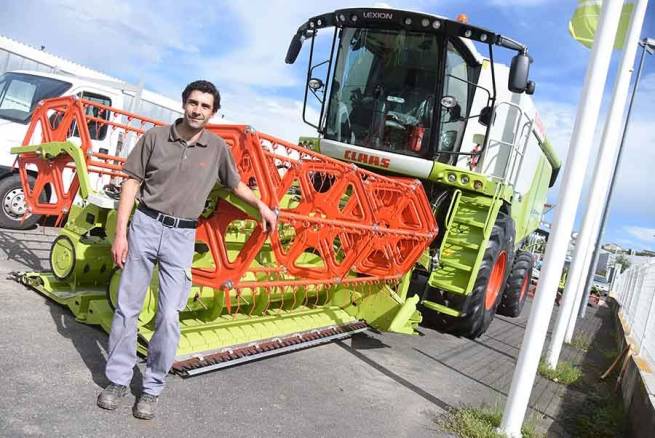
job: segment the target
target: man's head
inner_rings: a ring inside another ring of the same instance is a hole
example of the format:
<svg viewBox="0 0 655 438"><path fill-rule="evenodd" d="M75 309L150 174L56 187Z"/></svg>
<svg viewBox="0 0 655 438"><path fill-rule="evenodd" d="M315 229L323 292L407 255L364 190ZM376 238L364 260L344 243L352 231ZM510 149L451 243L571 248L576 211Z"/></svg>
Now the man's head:
<svg viewBox="0 0 655 438"><path fill-rule="evenodd" d="M214 85L210 82L202 80L198 80L187 85L182 94L184 114L184 120L189 127L193 129L199 129L204 127L220 107L220 94Z"/></svg>

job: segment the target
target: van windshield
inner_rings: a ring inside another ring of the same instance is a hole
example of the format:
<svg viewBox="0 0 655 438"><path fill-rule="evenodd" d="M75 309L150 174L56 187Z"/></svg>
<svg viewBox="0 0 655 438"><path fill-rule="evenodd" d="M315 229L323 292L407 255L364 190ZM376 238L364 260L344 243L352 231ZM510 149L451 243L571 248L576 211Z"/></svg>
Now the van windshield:
<svg viewBox="0 0 655 438"><path fill-rule="evenodd" d="M61 80L21 73L5 73L0 78L0 118L24 124L26 124L30 121L32 113L38 102L44 99L60 96L70 88L72 84Z"/></svg>

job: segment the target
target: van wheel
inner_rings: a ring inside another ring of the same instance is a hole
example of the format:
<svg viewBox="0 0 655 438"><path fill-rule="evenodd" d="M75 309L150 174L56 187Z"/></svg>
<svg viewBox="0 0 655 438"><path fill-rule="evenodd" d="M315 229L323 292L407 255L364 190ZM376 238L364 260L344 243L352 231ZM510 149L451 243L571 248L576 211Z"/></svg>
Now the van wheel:
<svg viewBox="0 0 655 438"><path fill-rule="evenodd" d="M527 252L519 252L516 258L506 284L502 299L498 309L498 314L513 317L518 317L523 309L527 296L527 292L531 279L533 267L533 257L531 253Z"/></svg>
<svg viewBox="0 0 655 438"><path fill-rule="evenodd" d="M1 180L0 181L0 201L1 205L0 212L0 227L4 228L22 230L33 227L41 217L40 215L30 215L27 219L22 220L27 208L23 189L20 178L18 174L13 174ZM45 193L41 195L43 202L47 201ZM34 183L35 179L30 176L30 184Z"/></svg>

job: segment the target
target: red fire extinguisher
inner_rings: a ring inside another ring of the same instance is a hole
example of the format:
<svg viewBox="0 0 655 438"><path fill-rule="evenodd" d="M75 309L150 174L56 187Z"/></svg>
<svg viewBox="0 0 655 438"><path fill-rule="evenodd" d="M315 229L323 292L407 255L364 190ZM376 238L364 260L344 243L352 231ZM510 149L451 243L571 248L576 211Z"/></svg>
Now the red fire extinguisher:
<svg viewBox="0 0 655 438"><path fill-rule="evenodd" d="M409 138L409 143L410 149L414 152L420 152L422 146L422 142L425 130L425 128L421 124L417 124L419 125L413 127L410 133Z"/></svg>

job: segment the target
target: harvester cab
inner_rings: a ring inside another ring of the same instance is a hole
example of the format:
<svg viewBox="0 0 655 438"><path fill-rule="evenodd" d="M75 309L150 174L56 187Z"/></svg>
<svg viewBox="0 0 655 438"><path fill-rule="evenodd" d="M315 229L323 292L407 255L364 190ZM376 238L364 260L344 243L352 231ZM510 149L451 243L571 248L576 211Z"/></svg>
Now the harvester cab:
<svg viewBox="0 0 655 438"><path fill-rule="evenodd" d="M313 17L299 27L288 48L285 62L295 63L304 42L310 42L303 120L318 130L319 138L300 140L311 148L333 158L353 163L386 175L403 175L421 179L428 195L441 232L413 274L412 292L420 295L423 314L445 328L466 336L475 337L484 332L497 308L521 308L525 293L508 293L519 298L503 298L506 282L513 269L514 257L523 240L538 223L548 185L552 185L559 163L549 146L530 97L536 85L528 79L531 60L524 45L502 35L468 24L467 19L451 20L438 16L401 10L356 8L339 10ZM494 49L497 45L514 53L510 67L494 62ZM309 120L307 107L316 103L311 94L318 100L318 119ZM325 29L332 32L332 45L317 36ZM484 58L476 48L486 46L488 54Z"/></svg>
<svg viewBox="0 0 655 438"><path fill-rule="evenodd" d="M334 157L401 173L420 177L431 168L432 160L454 162L459 154L465 127L473 118L486 127L481 146L487 145L492 111L497 98L496 82L479 84L480 69L489 68L494 79L493 45L499 45L517 51L507 78L509 90L518 93L534 91L534 83L528 80L530 60L525 46L495 33L460 22L421 13L382 9L345 9L314 17L302 25L292 39L286 57L286 63L294 63L304 40L311 41L303 117L305 122L315 127L322 136L321 151ZM333 41L327 59L313 63L316 37L321 29L334 27ZM307 94L315 95L320 103L320 115L317 121L307 120ZM488 45L490 62L484 63L471 41ZM475 87L486 99L482 107L472 114ZM414 169L412 157L429 161ZM364 149L380 150L380 154L367 154ZM323 72L323 77L314 76L317 71ZM480 156L482 151L472 153Z"/></svg>

